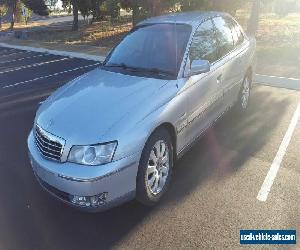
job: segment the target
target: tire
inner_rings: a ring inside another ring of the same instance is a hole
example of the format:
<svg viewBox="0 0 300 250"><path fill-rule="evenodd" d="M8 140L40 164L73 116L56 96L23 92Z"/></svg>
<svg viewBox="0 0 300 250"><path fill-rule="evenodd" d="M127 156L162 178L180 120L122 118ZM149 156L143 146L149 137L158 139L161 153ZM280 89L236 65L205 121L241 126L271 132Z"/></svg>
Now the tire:
<svg viewBox="0 0 300 250"><path fill-rule="evenodd" d="M235 110L239 113L242 114L246 112L248 108L249 104L250 97L251 93L251 78L250 74L247 74L244 79L242 84L241 89L239 93L238 99L235 106Z"/></svg>
<svg viewBox="0 0 300 250"><path fill-rule="evenodd" d="M140 161L139 166L137 177L137 186L136 199L143 204L147 206L152 206L159 202L168 189L172 177L173 161L173 148L172 141L170 135L166 129L160 128L153 133L149 138L143 150Z"/></svg>

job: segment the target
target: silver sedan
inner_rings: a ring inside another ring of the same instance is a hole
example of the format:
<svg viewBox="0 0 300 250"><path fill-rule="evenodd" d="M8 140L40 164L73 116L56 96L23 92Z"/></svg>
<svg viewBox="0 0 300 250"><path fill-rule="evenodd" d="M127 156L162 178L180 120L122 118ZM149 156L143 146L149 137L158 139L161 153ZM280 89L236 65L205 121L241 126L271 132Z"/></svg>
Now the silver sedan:
<svg viewBox="0 0 300 250"><path fill-rule="evenodd" d="M74 80L60 88L41 105L37 113L32 130L28 138L29 154L34 173L42 187L64 202L78 208L93 211L103 210L135 198L146 205L155 205L166 192L170 183L174 164L210 126L232 107L241 113L247 109L254 69L256 40L247 36L239 24L228 14L213 12L192 12L167 15L149 19L137 25L108 55L102 66Z"/></svg>

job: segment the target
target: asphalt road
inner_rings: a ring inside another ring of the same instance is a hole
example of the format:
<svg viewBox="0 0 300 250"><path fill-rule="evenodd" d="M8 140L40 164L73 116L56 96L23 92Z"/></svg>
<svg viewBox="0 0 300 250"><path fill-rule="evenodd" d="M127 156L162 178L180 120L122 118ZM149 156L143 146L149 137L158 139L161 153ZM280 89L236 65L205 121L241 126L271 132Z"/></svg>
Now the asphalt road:
<svg viewBox="0 0 300 250"><path fill-rule="evenodd" d="M115 248L138 249L146 248L153 249L167 248L174 249L203 249L216 248L239 249L239 229L300 229L300 126L298 122L267 200L263 203L256 198L277 152L300 100L300 91L254 85L249 111L242 117L231 111L212 128L205 135L177 164L170 190L161 204L153 208L146 208L134 201L103 213L94 214L84 213L73 209L52 198L40 188L33 175L27 155L26 138L32 126L38 103L58 87L96 66L94 61L89 61L15 50L0 48L0 249L100 249ZM258 247L266 250L266 245ZM273 245L272 249L281 248Z"/></svg>

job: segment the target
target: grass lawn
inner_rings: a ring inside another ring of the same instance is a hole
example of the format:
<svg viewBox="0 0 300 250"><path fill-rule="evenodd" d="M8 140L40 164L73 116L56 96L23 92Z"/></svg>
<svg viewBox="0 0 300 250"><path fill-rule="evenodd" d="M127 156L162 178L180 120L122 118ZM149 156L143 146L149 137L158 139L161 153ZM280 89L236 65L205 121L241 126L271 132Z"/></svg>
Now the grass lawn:
<svg viewBox="0 0 300 250"><path fill-rule="evenodd" d="M79 30L77 31L72 31L70 22L51 25L49 26L39 26L37 22L33 22L26 26L23 24L15 24L15 30L26 30L28 35L28 39L22 40L13 39L9 38L9 42L23 45L44 47L48 48L70 50L85 53L97 53L102 55L105 54L123 38L132 27L131 18L123 17L117 20L96 22L89 26L86 21L80 21ZM2 30L8 30L9 25L4 23Z"/></svg>
<svg viewBox="0 0 300 250"><path fill-rule="evenodd" d="M92 25L81 25L79 31L75 32L71 31L69 27L58 29L50 29L44 32L42 36L37 32L30 33L30 39L39 41L43 42L58 43L69 45L87 45L105 47L109 49L119 42L128 32L132 28L132 24L126 20L112 22L106 21L93 23Z"/></svg>
<svg viewBox="0 0 300 250"><path fill-rule="evenodd" d="M256 73L277 76L282 76L300 79L300 70L299 72L300 64L300 13L296 14L290 14L286 17L280 18L273 14L264 14L261 18L257 35L257 55L258 63ZM238 18L243 25L244 26L246 22L244 18L240 16Z"/></svg>
<svg viewBox="0 0 300 250"><path fill-rule="evenodd" d="M261 69L257 69L258 73L280 76L285 76L300 79L300 14L291 14L284 18L280 19L273 16L267 16L263 18L261 22L257 40L258 49L257 50L258 61L262 67Z"/></svg>

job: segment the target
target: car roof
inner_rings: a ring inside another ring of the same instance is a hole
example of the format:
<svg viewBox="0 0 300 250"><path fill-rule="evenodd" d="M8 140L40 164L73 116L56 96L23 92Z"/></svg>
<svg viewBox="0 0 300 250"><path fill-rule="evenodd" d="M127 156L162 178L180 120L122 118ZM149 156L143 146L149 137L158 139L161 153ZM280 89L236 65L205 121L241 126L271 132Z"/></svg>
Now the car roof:
<svg viewBox="0 0 300 250"><path fill-rule="evenodd" d="M138 25L142 25L160 23L179 23L192 25L192 26L200 23L206 19L217 16L225 16L230 17L230 15L226 13L213 11L194 11L192 12L185 12L173 13L166 15L154 17L145 20L139 23Z"/></svg>

